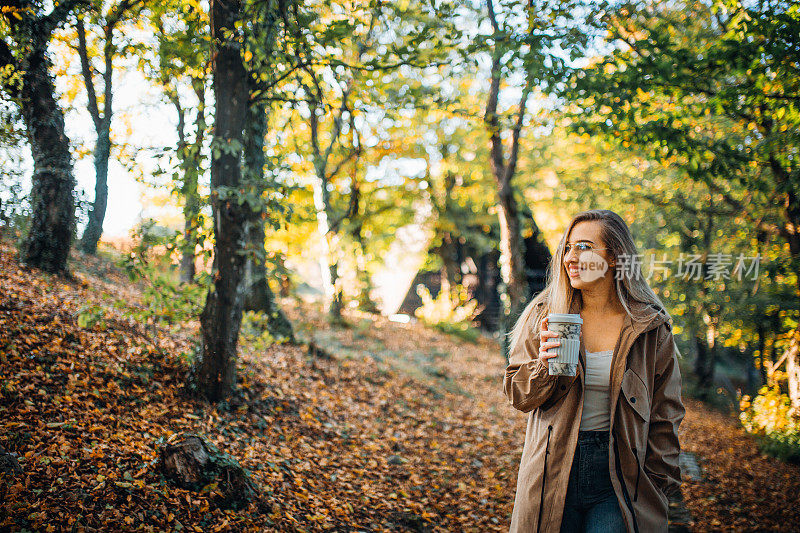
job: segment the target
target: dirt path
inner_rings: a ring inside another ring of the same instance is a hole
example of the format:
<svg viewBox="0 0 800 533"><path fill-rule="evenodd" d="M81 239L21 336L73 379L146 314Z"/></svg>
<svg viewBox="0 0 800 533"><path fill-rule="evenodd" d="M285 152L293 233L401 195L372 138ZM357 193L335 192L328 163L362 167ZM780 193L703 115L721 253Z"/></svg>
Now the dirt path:
<svg viewBox="0 0 800 533"><path fill-rule="evenodd" d="M800 491L800 468L760 454L755 443L731 416L721 414L694 400L685 399L687 414L681 428L681 440L684 451L691 453L701 468L702 479L685 476L682 492L693 521L689 526L694 531L800 531L800 506L797 502ZM379 354L377 358L385 363L409 370L421 362L439 369L450 390L460 389L470 397L459 400L476 411L472 414L493 440L492 458L487 461L492 467L502 495L496 509L502 524L507 524L511 513L518 463L525 430L526 415L508 406L502 391L502 377L505 366L494 342L484 339L474 345L432 332L414 324L398 325L379 318L361 333L324 330L321 322L315 322L313 337L341 348ZM417 371L418 378L426 373Z"/></svg>

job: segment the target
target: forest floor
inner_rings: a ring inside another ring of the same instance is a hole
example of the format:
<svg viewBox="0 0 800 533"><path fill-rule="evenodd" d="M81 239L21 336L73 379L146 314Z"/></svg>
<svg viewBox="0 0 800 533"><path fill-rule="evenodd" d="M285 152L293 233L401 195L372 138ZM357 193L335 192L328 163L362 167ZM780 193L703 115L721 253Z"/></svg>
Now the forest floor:
<svg viewBox="0 0 800 533"><path fill-rule="evenodd" d="M494 531L508 531L526 417L508 405L501 389L504 364L495 341L484 338L474 345L414 324L397 324L373 315L347 312L350 327L331 329L313 307L288 300L283 302L301 337L321 349L268 343L250 333L242 343L236 397L215 406L195 398L186 387L197 324L185 324L177 331L144 329L128 317L139 296L136 289L110 263L82 256L73 263L73 281L20 269L12 249L0 243L0 444L17 459L22 472L4 474L0 484L0 531ZM788 531L800 524L800 468L761 455L734 419L687 399L687 415L680 432L684 448L698 456L704 479L684 482L683 492L697 531ZM245 466L260 489L258 498L240 511L218 506L214 484L197 493L168 485L157 470L158 439L174 439L187 432L202 435ZM80 321L78 317L102 308L102 320Z"/></svg>

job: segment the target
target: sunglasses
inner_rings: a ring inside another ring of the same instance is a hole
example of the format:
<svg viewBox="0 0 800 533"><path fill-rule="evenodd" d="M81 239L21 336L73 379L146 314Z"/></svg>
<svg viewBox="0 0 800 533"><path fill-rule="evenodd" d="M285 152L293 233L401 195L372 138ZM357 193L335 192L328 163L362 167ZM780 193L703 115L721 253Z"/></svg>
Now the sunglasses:
<svg viewBox="0 0 800 533"><path fill-rule="evenodd" d="M574 244L569 243L565 244L564 249L564 255L568 255L573 246L575 247L578 253L586 251L591 251L603 249L608 249L606 248L602 248L594 247L589 243L583 242L579 242Z"/></svg>

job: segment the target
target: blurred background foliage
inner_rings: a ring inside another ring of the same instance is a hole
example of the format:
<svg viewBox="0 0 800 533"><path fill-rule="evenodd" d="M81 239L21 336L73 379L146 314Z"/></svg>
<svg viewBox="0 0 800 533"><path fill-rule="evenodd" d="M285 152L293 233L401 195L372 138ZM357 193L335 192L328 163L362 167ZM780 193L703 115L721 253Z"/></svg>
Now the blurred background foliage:
<svg viewBox="0 0 800 533"><path fill-rule="evenodd" d="M517 202L521 236L531 252L537 239L552 253L569 219L592 207L615 210L631 225L649 280L672 314L688 392L737 412L745 428L760 437L765 449L786 459L799 457L800 395L797 347L800 294L800 71L800 13L795 2L726 0L559 3L541 0L353 2L337 1L288 2L291 21L276 30L272 1L245 2L243 61L255 80L250 99L265 123L254 200L267 206L254 260L266 269L269 289L280 297L333 298L346 308L413 314L426 324L468 339L501 332L507 286L500 272L501 211L489 137L495 132L508 153L519 143L511 196ZM131 278L147 285L141 319L164 327L198 316L206 298L214 237L208 200L211 141L214 107L209 61L208 4L195 0L173 3L89 3L66 16L49 45L58 102L65 112L73 160L83 174L93 174L99 136L92 124L91 99L101 106L113 92L116 102L109 120L109 187L114 195L116 176L137 179L141 215L130 238L115 241ZM4 63L0 63L0 219L5 237L21 241L29 228L32 158L9 58L23 58L27 45L9 8L0 19ZM82 179L77 194L79 226L86 225L94 183ZM274 337L258 333L265 316L248 313L242 333L268 344ZM487 105L497 73L497 126L487 125ZM678 270L691 259L700 266L693 278ZM97 324L103 315L91 308L83 322ZM76 35L85 31L84 62Z"/></svg>

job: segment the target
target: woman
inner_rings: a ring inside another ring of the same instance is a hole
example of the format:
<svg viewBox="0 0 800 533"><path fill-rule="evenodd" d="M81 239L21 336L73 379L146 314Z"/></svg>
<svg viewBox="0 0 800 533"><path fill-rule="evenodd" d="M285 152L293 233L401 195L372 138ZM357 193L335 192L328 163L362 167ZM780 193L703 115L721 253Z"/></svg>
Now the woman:
<svg viewBox="0 0 800 533"><path fill-rule="evenodd" d="M574 217L561 240L550 267L547 287L528 304L511 332L510 358L504 377L504 391L512 406L529 414L510 531L522 533L572 531L649 533L667 530L668 495L680 487L678 428L685 412L681 399L681 380L669 315L642 275L638 262L622 260L636 257L636 248L626 223L610 210L589 210ZM578 373L575 377L549 376L547 360L556 356L548 351L559 344L547 330L547 313L579 313L583 319Z"/></svg>

